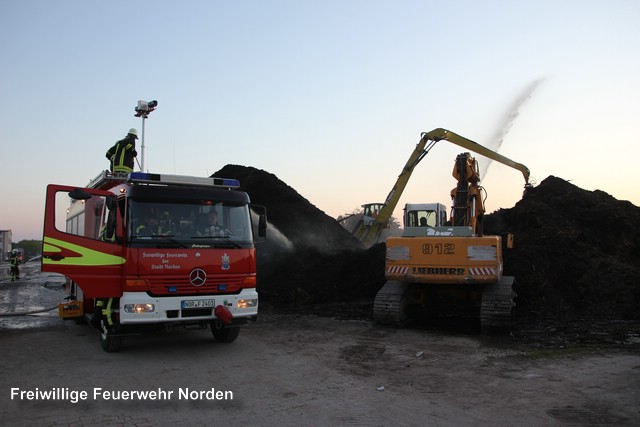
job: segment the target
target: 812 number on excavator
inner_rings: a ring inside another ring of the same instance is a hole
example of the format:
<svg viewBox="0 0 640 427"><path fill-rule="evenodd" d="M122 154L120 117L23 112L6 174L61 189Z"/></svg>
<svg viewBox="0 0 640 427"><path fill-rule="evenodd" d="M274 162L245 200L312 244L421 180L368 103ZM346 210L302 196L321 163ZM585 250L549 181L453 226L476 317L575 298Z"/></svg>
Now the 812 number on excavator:
<svg viewBox="0 0 640 427"><path fill-rule="evenodd" d="M434 244L430 243L422 243L422 253L426 255L430 255L434 254L441 255L455 255L455 244L451 243L438 243Z"/></svg>

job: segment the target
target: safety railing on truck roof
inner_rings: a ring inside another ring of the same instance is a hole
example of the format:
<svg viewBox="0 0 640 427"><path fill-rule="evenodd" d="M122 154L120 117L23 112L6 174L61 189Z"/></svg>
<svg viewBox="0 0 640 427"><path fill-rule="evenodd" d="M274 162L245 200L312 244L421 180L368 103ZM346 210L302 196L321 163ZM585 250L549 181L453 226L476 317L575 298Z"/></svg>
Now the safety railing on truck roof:
<svg viewBox="0 0 640 427"><path fill-rule="evenodd" d="M240 184L239 180L227 178L207 177L197 177L181 175L159 174L140 172L134 172L127 174L115 173L105 170L88 183L87 188L93 188L97 189L102 188L108 183L112 183L115 181L154 184L195 186L204 186L219 187L231 189L239 188Z"/></svg>

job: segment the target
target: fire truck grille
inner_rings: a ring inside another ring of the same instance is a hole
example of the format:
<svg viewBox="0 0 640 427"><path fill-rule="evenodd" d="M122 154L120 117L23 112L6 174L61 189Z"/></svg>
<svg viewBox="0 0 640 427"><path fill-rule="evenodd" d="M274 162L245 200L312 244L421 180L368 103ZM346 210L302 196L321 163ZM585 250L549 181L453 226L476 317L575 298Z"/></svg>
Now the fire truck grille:
<svg viewBox="0 0 640 427"><path fill-rule="evenodd" d="M150 279L146 280L149 283L148 292L153 296L184 295L221 294L236 294L241 291L241 278L207 277L205 283L200 286L195 286L190 283L188 279L182 278L170 278L166 277Z"/></svg>

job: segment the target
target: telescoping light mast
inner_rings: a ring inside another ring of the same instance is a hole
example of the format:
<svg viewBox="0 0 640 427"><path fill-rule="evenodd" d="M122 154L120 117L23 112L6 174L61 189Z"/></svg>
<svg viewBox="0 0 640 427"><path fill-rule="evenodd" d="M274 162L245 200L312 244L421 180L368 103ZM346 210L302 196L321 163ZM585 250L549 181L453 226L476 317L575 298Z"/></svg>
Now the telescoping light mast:
<svg viewBox="0 0 640 427"><path fill-rule="evenodd" d="M157 100L147 101L139 100L137 105L134 109L136 113L135 112L135 117L142 117L141 143L141 153L140 170L144 172L144 164L145 142L145 119L147 119L149 114L155 110L158 104Z"/></svg>

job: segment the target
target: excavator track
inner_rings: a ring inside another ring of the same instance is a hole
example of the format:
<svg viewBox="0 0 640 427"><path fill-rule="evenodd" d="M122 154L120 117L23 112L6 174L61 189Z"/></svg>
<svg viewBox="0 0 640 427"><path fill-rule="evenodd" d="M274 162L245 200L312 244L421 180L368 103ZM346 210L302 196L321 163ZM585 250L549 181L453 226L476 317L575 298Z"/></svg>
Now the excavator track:
<svg viewBox="0 0 640 427"><path fill-rule="evenodd" d="M377 294L374 303L374 320L379 323L388 325L401 326L405 324L408 320L406 310L406 301L403 297L410 284L393 281L387 281Z"/></svg>
<svg viewBox="0 0 640 427"><path fill-rule="evenodd" d="M511 329L513 320L513 308L515 305L515 299L517 295L513 289L515 277L503 276L500 281L492 284L486 285L483 291L480 313L481 328L483 333L488 333L502 330L502 331Z"/></svg>

